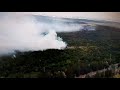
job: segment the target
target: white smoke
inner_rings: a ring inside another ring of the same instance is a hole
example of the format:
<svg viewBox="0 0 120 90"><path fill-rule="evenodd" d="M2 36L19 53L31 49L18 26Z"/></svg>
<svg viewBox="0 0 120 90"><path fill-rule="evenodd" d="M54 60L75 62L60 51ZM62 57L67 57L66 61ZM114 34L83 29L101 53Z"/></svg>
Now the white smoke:
<svg viewBox="0 0 120 90"><path fill-rule="evenodd" d="M41 24L37 25L40 27L44 29L45 30L53 29L54 30L57 32L69 32L78 31L83 29L83 26L79 24L66 24L62 22L54 23L52 22L48 24L49 23L45 23L41 22Z"/></svg>
<svg viewBox="0 0 120 90"><path fill-rule="evenodd" d="M34 17L30 16L20 15L8 13L4 14L3 16L1 13L0 18L0 55L5 54L12 53L15 51L13 50L26 51L32 50L33 51L39 50L52 49L61 49L66 47L68 45L65 42L64 43L60 37L57 37L56 30L53 28L48 27L44 25L44 24L37 21ZM41 34L43 33L48 33L45 35Z"/></svg>

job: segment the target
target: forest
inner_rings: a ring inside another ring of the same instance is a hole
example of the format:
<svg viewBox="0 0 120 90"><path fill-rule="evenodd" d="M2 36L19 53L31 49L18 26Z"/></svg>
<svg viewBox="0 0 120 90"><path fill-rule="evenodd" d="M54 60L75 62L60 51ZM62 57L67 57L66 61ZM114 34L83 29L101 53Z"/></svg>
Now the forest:
<svg viewBox="0 0 120 90"><path fill-rule="evenodd" d="M97 29L93 31L86 30L78 31L75 32L57 33L59 37L61 37L68 45L64 50L50 49L42 51L35 51L21 52L17 50L16 49L15 54L13 54L5 56L1 56L0 59L0 78L72 78L77 77L81 75L87 74L87 73L99 70L106 68L108 68L111 64L120 63L120 29L118 28L105 26L97 25L95 28ZM102 75L100 76L97 72L97 75L93 77L103 77ZM74 47L73 49L67 48L69 47ZM105 77L110 77L108 76L113 74L109 74ZM110 71L106 72L106 73L110 73Z"/></svg>

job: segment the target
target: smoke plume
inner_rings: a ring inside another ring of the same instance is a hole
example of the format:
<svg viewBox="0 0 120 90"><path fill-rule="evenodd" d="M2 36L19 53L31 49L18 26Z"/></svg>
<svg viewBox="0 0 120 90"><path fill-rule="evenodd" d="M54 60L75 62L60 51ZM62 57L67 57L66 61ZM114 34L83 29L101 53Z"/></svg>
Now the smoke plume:
<svg viewBox="0 0 120 90"><path fill-rule="evenodd" d="M5 54L12 53L15 51L13 50L25 51L29 51L29 50L33 51L37 50L52 49L61 49L66 47L66 43L62 41L63 40L59 37L57 37L55 30L47 29L48 30L42 29L45 27L43 26L40 27L41 24L34 19L35 18L31 16L17 15L10 14L6 13L8 14L2 15L0 17L0 55ZM41 34L45 32L48 33L45 35Z"/></svg>
<svg viewBox="0 0 120 90"><path fill-rule="evenodd" d="M5 54L12 53L16 50L23 51L34 51L38 50L55 49L63 49L68 45L61 39L63 38L58 37L56 32L66 32L76 30L78 30L83 27L79 26L81 25L71 24L71 25L63 23L64 22L51 22L47 23L40 21L36 20L36 18L32 16L28 15L17 14L13 13L0 13L0 55Z"/></svg>

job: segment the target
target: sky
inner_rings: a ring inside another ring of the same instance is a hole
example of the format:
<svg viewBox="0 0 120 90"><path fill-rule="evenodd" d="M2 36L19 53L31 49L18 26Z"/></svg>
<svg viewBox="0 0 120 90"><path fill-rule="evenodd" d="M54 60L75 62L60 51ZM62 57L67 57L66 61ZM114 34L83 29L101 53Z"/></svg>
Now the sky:
<svg viewBox="0 0 120 90"><path fill-rule="evenodd" d="M111 21L120 22L120 12L19 12L22 14L38 15L53 16L60 17L75 18L81 18L90 19L105 20Z"/></svg>

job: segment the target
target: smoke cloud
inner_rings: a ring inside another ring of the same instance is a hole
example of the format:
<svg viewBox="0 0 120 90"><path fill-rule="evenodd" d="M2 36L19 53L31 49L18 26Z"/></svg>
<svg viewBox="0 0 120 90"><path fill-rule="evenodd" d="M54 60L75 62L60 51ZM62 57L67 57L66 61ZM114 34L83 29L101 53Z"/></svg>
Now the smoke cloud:
<svg viewBox="0 0 120 90"><path fill-rule="evenodd" d="M80 30L78 29L83 28L79 25L71 25L65 24L61 22L57 23L50 22L50 23L41 22L37 21L35 17L26 15L13 14L9 13L0 13L0 55L5 54L12 53L15 51L13 50L26 51L34 51L38 50L55 49L63 49L68 45L61 39L63 38L58 37L56 32L65 32L75 30Z"/></svg>

